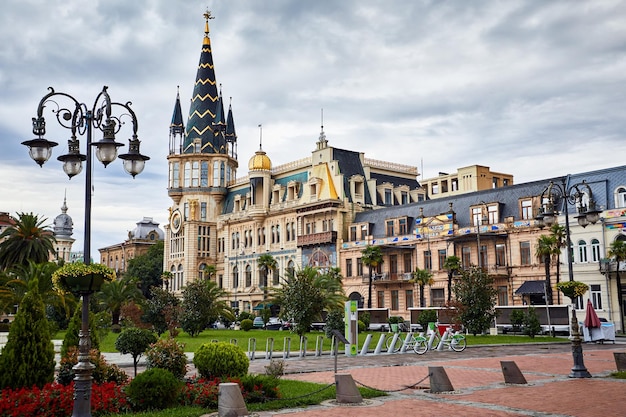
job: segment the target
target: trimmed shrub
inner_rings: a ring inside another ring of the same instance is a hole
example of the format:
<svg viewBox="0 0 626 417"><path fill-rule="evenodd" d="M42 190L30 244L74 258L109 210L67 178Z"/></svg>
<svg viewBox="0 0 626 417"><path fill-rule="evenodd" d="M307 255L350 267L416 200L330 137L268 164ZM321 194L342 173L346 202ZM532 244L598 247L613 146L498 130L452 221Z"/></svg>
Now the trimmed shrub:
<svg viewBox="0 0 626 417"><path fill-rule="evenodd" d="M178 379L168 370L157 368L153 368L142 373L135 377L125 389L129 401L134 411L153 410L160 410L177 405L178 396L182 389L183 383Z"/></svg>
<svg viewBox="0 0 626 417"><path fill-rule="evenodd" d="M173 339L162 339L154 343L150 347L146 352L147 369L158 368L165 369L171 372L179 379L183 379L187 372L187 357L184 351L184 344L180 343Z"/></svg>
<svg viewBox="0 0 626 417"><path fill-rule="evenodd" d="M224 342L218 342L216 343L208 343L204 344L195 352L193 362L201 377L208 378L219 378L243 376L247 374L249 366L249 360L243 350L237 346Z"/></svg>
<svg viewBox="0 0 626 417"><path fill-rule="evenodd" d="M368 329L371 321L371 317L369 312L364 312L359 315L360 322L361 320L364 324L366 329Z"/></svg>
<svg viewBox="0 0 626 417"><path fill-rule="evenodd" d="M540 333L542 329L539 319L534 307L529 307L524 317L524 333L532 338L536 335Z"/></svg>
<svg viewBox="0 0 626 417"><path fill-rule="evenodd" d="M437 322L437 314L436 310L425 310L421 312L420 313L417 319L417 323L421 325L424 332L428 329L428 324L432 322L433 323Z"/></svg>
<svg viewBox="0 0 626 417"><path fill-rule="evenodd" d="M366 326L364 322L360 320L358 320L357 325L358 325L358 329L359 333L362 333L366 331L367 330Z"/></svg>
<svg viewBox="0 0 626 417"><path fill-rule="evenodd" d="M238 317L237 317L240 322L246 319L248 319L253 320L254 316L250 313L246 311L243 311L239 313Z"/></svg>
<svg viewBox="0 0 626 417"><path fill-rule="evenodd" d="M155 333L149 330L145 329L130 328L122 331L115 341L115 347L121 354L130 354L133 356L134 374L137 377L137 366L140 356L149 348L151 344L155 343L158 339Z"/></svg>
<svg viewBox="0 0 626 417"><path fill-rule="evenodd" d="M252 329L253 327L253 321L249 319L243 319L240 324L240 328L245 331L248 331Z"/></svg>
<svg viewBox="0 0 626 417"><path fill-rule="evenodd" d="M242 395L245 401L249 403L257 403L279 398L280 397L278 387L278 379L267 375L246 375L240 378L240 385L242 388Z"/></svg>
<svg viewBox="0 0 626 417"><path fill-rule="evenodd" d="M92 372L94 383L99 384L110 382L115 383L119 385L127 382L128 378L127 374L115 364L108 364L99 351L95 349L90 349L90 361L95 367ZM77 347L71 347L68 351L67 355L61 359L60 365L57 377L57 383L64 385L69 385L73 380L75 376L75 372L72 367L78 363L78 356L79 352Z"/></svg>

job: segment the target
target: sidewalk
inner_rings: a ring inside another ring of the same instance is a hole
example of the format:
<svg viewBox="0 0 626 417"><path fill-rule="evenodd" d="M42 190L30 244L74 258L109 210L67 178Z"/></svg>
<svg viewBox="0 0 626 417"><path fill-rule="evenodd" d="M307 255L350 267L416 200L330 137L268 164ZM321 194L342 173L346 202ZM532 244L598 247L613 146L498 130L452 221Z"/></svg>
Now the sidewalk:
<svg viewBox="0 0 626 417"><path fill-rule="evenodd" d="M430 416L505 417L526 416L624 417L626 413L623 401L626 395L626 381L605 378L616 369L613 352L626 352L626 344L583 344L584 362L593 378L573 379L568 377L573 365L571 344L545 344L469 347L463 352L428 352L422 356L413 353L401 354L360 356L352 358L341 356L337 358L338 373L349 373L357 383L388 391L395 391L423 380L418 387L390 393L373 401L368 406L345 406L329 405L311 406L301 409L258 413L260 417L280 416L325 417L339 416L380 417L409 415ZM326 356L320 358L288 359L285 378L322 383L334 383L334 358ZM454 392L434 394L429 393L428 367L442 366L453 386ZM528 382L524 385L505 385L500 361L514 361ZM123 366L125 362L132 367L132 358L128 355L105 354L107 361ZM263 373L268 360L258 359L251 362L250 373ZM290 393L282 393L287 398Z"/></svg>

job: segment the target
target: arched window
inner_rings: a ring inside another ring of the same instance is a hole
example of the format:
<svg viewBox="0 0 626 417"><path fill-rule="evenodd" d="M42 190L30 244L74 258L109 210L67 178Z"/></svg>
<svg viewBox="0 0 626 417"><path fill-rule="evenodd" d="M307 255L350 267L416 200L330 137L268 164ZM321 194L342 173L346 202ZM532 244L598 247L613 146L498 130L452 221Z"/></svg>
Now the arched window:
<svg viewBox="0 0 626 417"><path fill-rule="evenodd" d="M166 283L166 290L168 287L171 291L175 291L177 289L175 288L176 282L176 268L173 264L170 269L170 273L171 273L169 280L168 279L169 283Z"/></svg>
<svg viewBox="0 0 626 417"><path fill-rule="evenodd" d="M615 194L615 204L616 208L621 208L626 207L626 187L621 186L616 189Z"/></svg>
<svg viewBox="0 0 626 417"><path fill-rule="evenodd" d="M199 162L195 160L192 164L191 182L191 186L194 187L198 187L199 185Z"/></svg>
<svg viewBox="0 0 626 417"><path fill-rule="evenodd" d="M601 258L600 251L600 244L598 239L592 239L591 242L592 262L599 262Z"/></svg>
<svg viewBox="0 0 626 417"><path fill-rule="evenodd" d="M183 286L183 268L182 264L179 264L177 274L178 282L177 289L180 290Z"/></svg>
<svg viewBox="0 0 626 417"><path fill-rule="evenodd" d="M231 181L231 169L230 165L227 165L226 170L226 184L227 186L230 185Z"/></svg>
<svg viewBox="0 0 626 417"><path fill-rule="evenodd" d="M238 288L239 284L238 267L235 265L233 269L233 288L236 289Z"/></svg>
<svg viewBox="0 0 626 417"><path fill-rule="evenodd" d="M588 262L587 255L587 246L585 241L583 240L579 240L578 243L578 261L581 263L586 263Z"/></svg>
<svg viewBox="0 0 626 417"><path fill-rule="evenodd" d="M251 287L252 285L252 269L250 265L248 263L245 268L245 279L246 287Z"/></svg>
<svg viewBox="0 0 626 417"><path fill-rule="evenodd" d="M222 187L225 186L225 166L224 162L221 162L220 167L220 184Z"/></svg>
<svg viewBox="0 0 626 417"><path fill-rule="evenodd" d="M205 263L201 263L198 270L198 279L201 280L204 278L205 278L204 273L204 269L206 268L206 264ZM207 276L206 278L208 278Z"/></svg>
<svg viewBox="0 0 626 417"><path fill-rule="evenodd" d="M293 275L295 272L295 265L293 261L294 260L289 260L287 266L286 271L287 275Z"/></svg>
<svg viewBox="0 0 626 417"><path fill-rule="evenodd" d="M213 172L213 181L212 183L214 188L219 186L219 168L220 164L219 161L214 161Z"/></svg>
<svg viewBox="0 0 626 417"><path fill-rule="evenodd" d="M280 225L277 225L276 228L276 243L280 243Z"/></svg>

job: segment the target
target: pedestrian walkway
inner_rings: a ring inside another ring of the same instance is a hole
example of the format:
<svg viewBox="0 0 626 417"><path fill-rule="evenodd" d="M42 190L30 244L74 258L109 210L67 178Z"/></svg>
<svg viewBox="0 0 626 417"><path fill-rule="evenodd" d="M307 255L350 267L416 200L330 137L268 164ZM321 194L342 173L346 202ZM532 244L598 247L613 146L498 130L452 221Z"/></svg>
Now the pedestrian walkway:
<svg viewBox="0 0 626 417"><path fill-rule="evenodd" d="M357 383L390 392L388 396L379 398L365 406L337 406L332 403L300 409L258 413L259 417L279 416L326 417L342 416L377 417L412 415L426 416L506 417L529 416L622 417L626 415L623 399L626 395L626 381L606 377L616 369L613 352L626 352L626 344L584 344L584 363L593 378L573 379L568 377L574 362L570 344L533 344L529 345L468 347L464 352L428 352L422 356L411 353L358 356L353 358L342 356L337 357L338 373L349 373ZM319 357L295 358L286 360L286 378L327 384L334 383L334 357ZM429 367L443 367L455 391L442 393L430 393ZM514 361L528 382L523 385L505 384L500 361ZM106 353L106 360L124 367L132 367L132 358L128 355ZM250 362L250 373L263 373L270 360L261 359ZM417 387L402 389L417 382ZM190 374L196 373L192 367Z"/></svg>

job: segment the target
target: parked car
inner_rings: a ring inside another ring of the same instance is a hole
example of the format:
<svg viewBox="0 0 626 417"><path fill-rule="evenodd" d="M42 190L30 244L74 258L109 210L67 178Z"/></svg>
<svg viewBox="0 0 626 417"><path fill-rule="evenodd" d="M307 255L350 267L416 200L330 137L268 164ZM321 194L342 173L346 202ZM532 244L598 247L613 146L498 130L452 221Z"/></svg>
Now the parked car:
<svg viewBox="0 0 626 417"><path fill-rule="evenodd" d="M256 328L264 328L265 324L262 317L255 317L253 321L253 327Z"/></svg>
<svg viewBox="0 0 626 417"><path fill-rule="evenodd" d="M268 330L280 330L283 326L283 321L276 317L271 317L267 323L265 325L265 329Z"/></svg>

